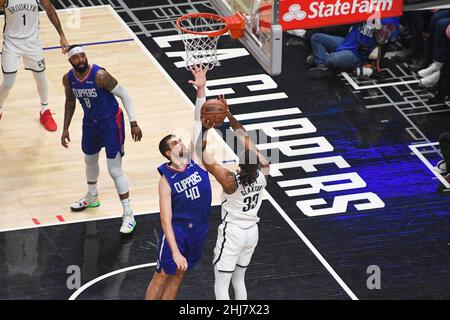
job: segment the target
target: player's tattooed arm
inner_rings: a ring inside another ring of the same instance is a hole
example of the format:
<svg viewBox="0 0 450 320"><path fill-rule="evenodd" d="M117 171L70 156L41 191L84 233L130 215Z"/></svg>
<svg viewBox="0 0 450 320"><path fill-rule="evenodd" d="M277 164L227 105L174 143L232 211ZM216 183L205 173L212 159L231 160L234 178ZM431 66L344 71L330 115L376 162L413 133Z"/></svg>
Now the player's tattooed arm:
<svg viewBox="0 0 450 320"><path fill-rule="evenodd" d="M246 150L251 150L257 155L259 164L264 175L269 177L270 173L270 161L261 153L253 142L250 138L247 131L237 119L228 111L227 117L229 120L230 124L233 129L235 134L241 142Z"/></svg>
<svg viewBox="0 0 450 320"><path fill-rule="evenodd" d="M97 71L96 78L96 85L106 90L111 92L118 85L118 81L110 74L105 70L104 69Z"/></svg>
<svg viewBox="0 0 450 320"><path fill-rule="evenodd" d="M72 90L71 90L67 74L65 74L63 78L63 85L65 89L65 98L66 96L65 104L64 125L63 132L61 138L61 145L68 149L68 144L70 141L69 129L72 118L75 111L76 103L76 98Z"/></svg>
<svg viewBox="0 0 450 320"><path fill-rule="evenodd" d="M96 77L96 85L110 92L121 99L130 121L131 131L132 137L134 141L141 141L143 135L141 130L137 123L134 108L131 97L125 89L118 82L114 77L105 70L103 68L97 72Z"/></svg>
<svg viewBox="0 0 450 320"><path fill-rule="evenodd" d="M60 36L60 42L62 50L62 53L67 53L69 46L70 46L65 36L61 23L57 14L55 8L52 3L51 0L41 0L40 3L46 12L49 19L57 31Z"/></svg>
<svg viewBox="0 0 450 320"><path fill-rule="evenodd" d="M221 166L207 150L203 150L202 155L202 162L207 171L212 174L215 178L221 185L225 193L230 194L234 193L238 186L237 186L235 177L233 173L227 169ZM206 148L206 136L207 130L203 130L204 134L203 135L204 139L203 140L203 144Z"/></svg>

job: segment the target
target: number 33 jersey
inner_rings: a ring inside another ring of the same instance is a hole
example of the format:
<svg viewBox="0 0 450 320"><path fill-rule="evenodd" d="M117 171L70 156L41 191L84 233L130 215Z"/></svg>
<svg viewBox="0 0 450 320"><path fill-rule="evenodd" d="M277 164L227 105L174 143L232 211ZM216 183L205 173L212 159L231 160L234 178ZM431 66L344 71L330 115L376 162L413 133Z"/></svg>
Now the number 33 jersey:
<svg viewBox="0 0 450 320"><path fill-rule="evenodd" d="M240 183L239 174L238 170L235 174L234 173L238 187L234 193L230 194L222 193L222 220L233 224L245 229L250 227L259 222L258 212L262 202L262 194L267 184L266 178L260 170L258 170L258 174L255 182L250 185L244 186Z"/></svg>

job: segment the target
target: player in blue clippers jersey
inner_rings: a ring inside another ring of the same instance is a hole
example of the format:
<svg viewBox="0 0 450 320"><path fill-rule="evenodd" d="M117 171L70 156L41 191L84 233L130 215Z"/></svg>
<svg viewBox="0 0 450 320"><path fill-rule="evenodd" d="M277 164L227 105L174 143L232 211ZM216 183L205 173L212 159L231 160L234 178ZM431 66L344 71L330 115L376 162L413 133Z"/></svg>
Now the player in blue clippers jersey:
<svg viewBox="0 0 450 320"><path fill-rule="evenodd" d="M75 45L70 47L68 53L69 61L73 67L63 78L66 98L65 107L64 128L61 139L61 143L66 149L70 141L69 128L76 104L77 99L84 110L82 142L82 150L85 155L86 175L88 191L85 197L71 205L71 210L76 212L99 206L97 187L97 181L99 174L99 167L98 162L100 150L104 147L106 151L108 171L113 179L123 207L123 221L119 232L126 234L133 232L136 225L130 203L128 182L122 171L122 159L124 153L125 126L123 113L115 96L120 97L127 112L131 128L131 134L134 141L141 141L142 133L136 121L133 104L126 90L103 68L94 64L89 64L84 50L81 46Z"/></svg>
<svg viewBox="0 0 450 320"><path fill-rule="evenodd" d="M159 142L159 149L162 155L170 161L157 168L161 176L159 183L159 197L161 221L163 232L160 237L157 255L157 269L147 289L146 300L168 300L175 299L180 285L186 272L192 269L200 259L204 243L208 230L208 221L212 198L211 187L208 172L196 163L201 164L201 138L202 126L200 118L200 110L206 99L205 91L206 77L206 70L196 67L191 70L196 80L188 82L197 87L197 95L195 111L193 143L189 150L179 138L172 134L165 137ZM191 160L192 155L196 161Z"/></svg>

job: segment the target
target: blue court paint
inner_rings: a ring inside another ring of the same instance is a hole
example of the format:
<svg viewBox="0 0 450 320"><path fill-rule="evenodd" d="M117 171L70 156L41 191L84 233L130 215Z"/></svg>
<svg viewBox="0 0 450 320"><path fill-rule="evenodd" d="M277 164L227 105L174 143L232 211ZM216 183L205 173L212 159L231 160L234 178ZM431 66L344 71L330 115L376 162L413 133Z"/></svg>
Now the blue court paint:
<svg viewBox="0 0 450 320"><path fill-rule="evenodd" d="M129 42L134 41L134 39L123 39L119 40L115 40L99 42L84 43L78 44L81 46L92 46L101 45L118 43ZM54 46L52 47L46 47L42 49L44 50L52 50L61 49L61 46Z"/></svg>

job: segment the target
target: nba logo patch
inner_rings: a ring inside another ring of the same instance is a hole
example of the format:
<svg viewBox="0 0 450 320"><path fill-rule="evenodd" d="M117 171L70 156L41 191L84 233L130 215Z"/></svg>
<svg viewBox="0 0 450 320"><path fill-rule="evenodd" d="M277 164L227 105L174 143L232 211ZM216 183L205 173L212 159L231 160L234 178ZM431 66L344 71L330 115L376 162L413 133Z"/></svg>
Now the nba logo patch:
<svg viewBox="0 0 450 320"><path fill-rule="evenodd" d="M44 69L45 67L45 59L41 59L43 60L39 60L38 63L39 68Z"/></svg>

